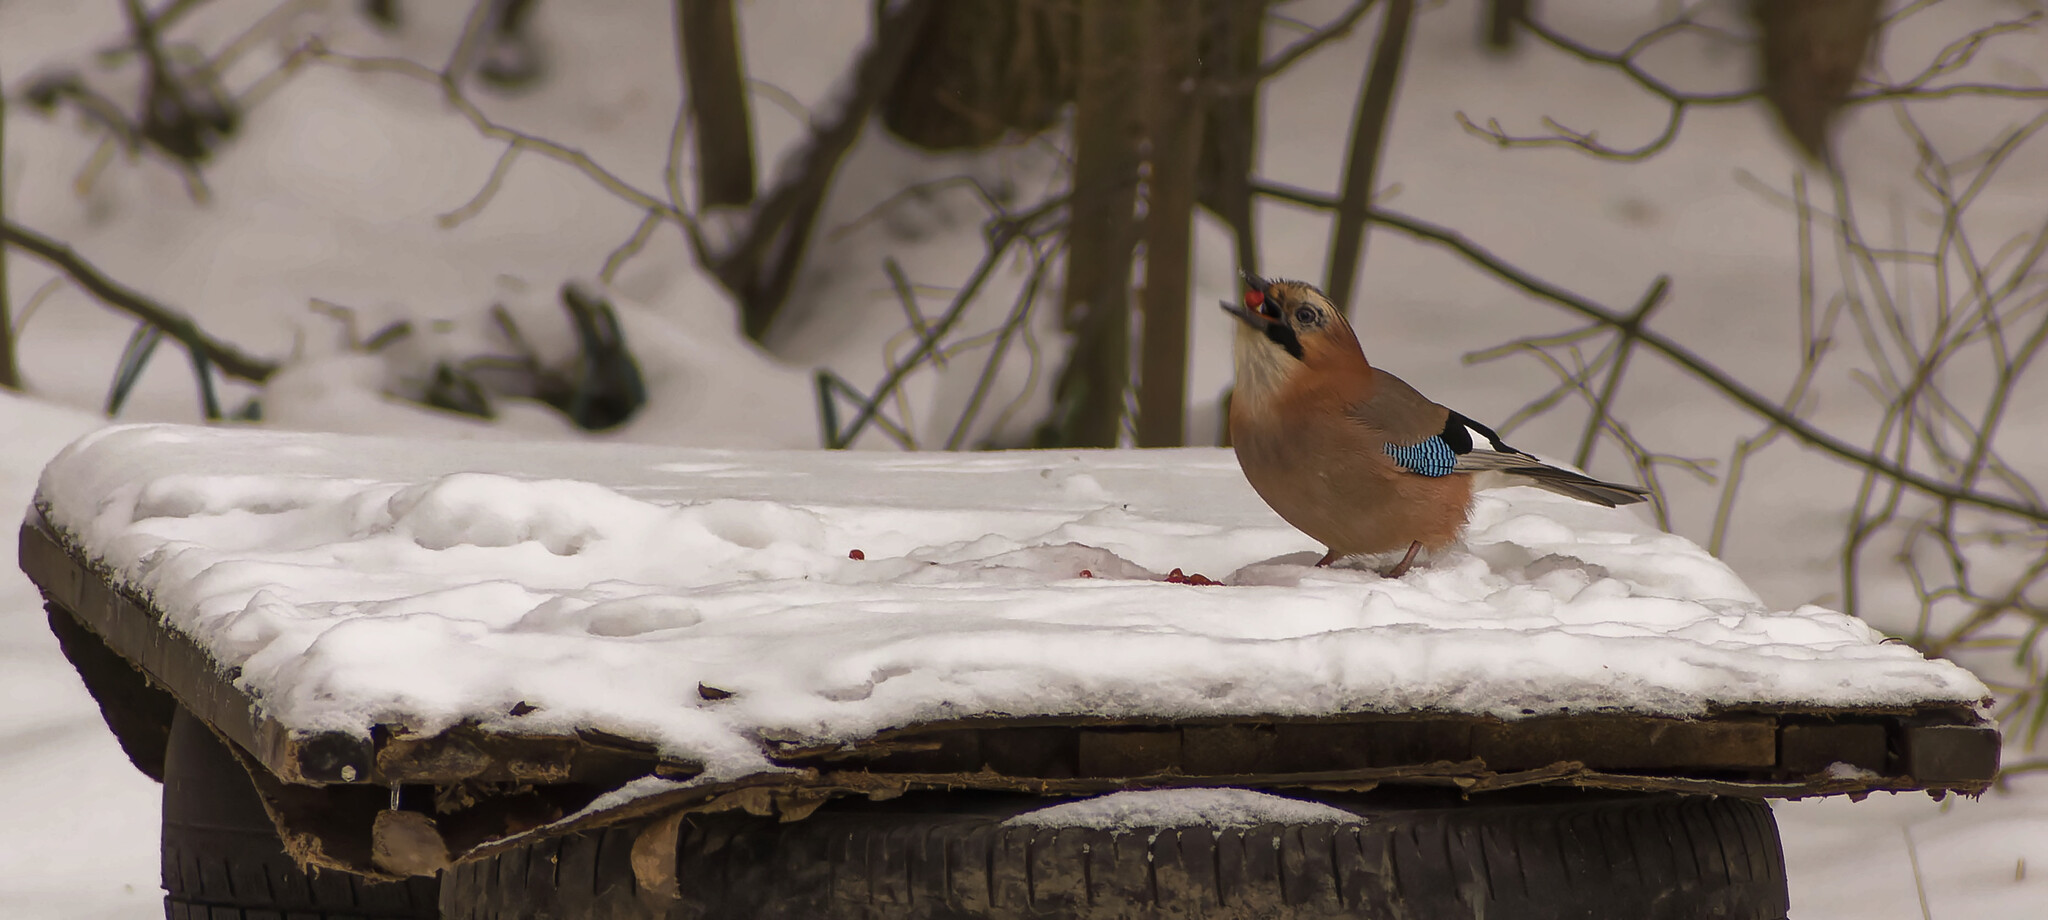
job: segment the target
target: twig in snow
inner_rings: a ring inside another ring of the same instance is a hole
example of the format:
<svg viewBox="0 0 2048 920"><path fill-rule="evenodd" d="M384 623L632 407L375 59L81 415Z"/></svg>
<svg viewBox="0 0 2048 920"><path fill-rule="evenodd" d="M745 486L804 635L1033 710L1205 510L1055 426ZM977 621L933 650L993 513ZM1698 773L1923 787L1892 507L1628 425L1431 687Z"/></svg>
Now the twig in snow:
<svg viewBox="0 0 2048 920"><path fill-rule="evenodd" d="M202 355L224 373L261 384L278 369L274 362L251 356L206 334L190 317L110 278L74 252L69 246L9 221L0 220L0 241L23 250L58 269L95 297L157 328L183 344L195 355Z"/></svg>
<svg viewBox="0 0 2048 920"><path fill-rule="evenodd" d="M438 226L449 229L456 227L479 214L501 188L521 149L517 146L509 146L504 149L480 189L464 204L437 217Z"/></svg>
<svg viewBox="0 0 2048 920"><path fill-rule="evenodd" d="M356 73L394 75L429 84L440 89L446 101L483 136L505 143L510 147L547 157L575 169L609 192L640 210L654 212L683 226L688 231L694 228L695 220L672 205L636 187L580 151L558 142L507 127L492 120L461 92L447 72L434 70L408 59L387 57L360 57L332 51L319 42L310 42L295 53L312 62L327 64Z"/></svg>
<svg viewBox="0 0 2048 920"><path fill-rule="evenodd" d="M959 450L966 446L966 439L1006 358L1010 339L1020 333L1025 338L1031 363L1019 395L999 414L991 430L1001 431L1015 411L1028 399L1039 370L1039 352L1031 338L1030 321L1043 282L1050 267L1051 253L1035 252L1029 275L1004 322L993 335L989 360L985 363L967 402L946 441L945 450Z"/></svg>
<svg viewBox="0 0 2048 920"><path fill-rule="evenodd" d="M838 164L859 136L863 125L902 67L923 22L933 8L934 0L908 0L882 6L870 43L855 65L851 88L837 108L815 126L810 139L746 215L737 241L729 248L713 251L700 247L700 258L741 303L743 331L753 340L761 340L780 311L795 280L814 223Z"/></svg>
<svg viewBox="0 0 2048 920"><path fill-rule="evenodd" d="M913 350L901 360L894 361L872 393L862 394L836 377L822 373L819 379L821 406L825 427L824 447L840 450L851 445L869 422L880 422L880 406L890 399L907 377L941 347L942 338L957 324L1012 245L1049 231L1043 224L1066 208L1068 200L1065 196L1046 201L1018 215L1001 214L989 222L987 252L955 294L947 309L931 322ZM842 426L837 423L837 410L828 388L854 397L859 405L852 420ZM900 439L906 443L911 440L906 432Z"/></svg>

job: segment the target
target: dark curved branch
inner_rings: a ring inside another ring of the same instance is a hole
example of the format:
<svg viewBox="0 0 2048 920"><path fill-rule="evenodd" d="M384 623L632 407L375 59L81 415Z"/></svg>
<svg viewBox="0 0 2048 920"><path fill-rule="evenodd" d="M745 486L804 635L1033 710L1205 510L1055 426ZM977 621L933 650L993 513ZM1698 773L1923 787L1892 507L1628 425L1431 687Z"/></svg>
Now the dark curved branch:
<svg viewBox="0 0 2048 920"><path fill-rule="evenodd" d="M869 423L881 423L880 408L913 370L939 350L940 343L963 316L989 278L1002 263L1003 256L1011 246L1044 230L1040 223L1048 217L1061 212L1071 204L1069 196L1061 196L1042 203L1023 213L998 215L985 226L987 248L981 261L956 292L946 310L934 321L925 326L918 343L906 357L891 366L873 392L863 397L841 382L837 386L860 399L860 405L851 421L842 427L836 424L835 412L827 408L825 448L844 449L851 445ZM820 404L832 397L821 389Z"/></svg>
<svg viewBox="0 0 2048 920"><path fill-rule="evenodd" d="M1670 103L1668 121L1660 134L1640 147L1630 148L1611 147L1600 142L1597 131L1580 131L1568 127L1548 116L1543 117L1544 126L1554 133L1547 135L1523 136L1509 134L1496 119L1489 119L1486 126L1478 125L1462 112L1455 113L1454 117L1466 132L1489 141L1504 149L1535 147L1571 147L1598 158L1630 162L1644 160L1668 148L1678 136L1688 104L1681 102Z"/></svg>
<svg viewBox="0 0 2048 920"><path fill-rule="evenodd" d="M1570 128L1547 116L1542 121L1552 134L1523 136L1509 134L1496 119L1489 119L1483 127L1460 111L1456 116L1464 130L1505 148L1551 146L1567 146L1604 159L1639 162L1664 150L1675 141L1687 110L1695 106L1735 105L1763 97L1760 89L1715 93L1682 92L1647 72L1635 61L1642 53L1667 38L1680 33L1705 28L1687 18L1676 19L1635 39L1620 51L1610 52L1584 45L1557 32L1530 16L1522 22L1523 27L1550 46L1585 62L1615 69L1646 91L1670 105L1666 124L1658 136L1636 148L1618 148L1599 143L1597 131L1582 131Z"/></svg>
<svg viewBox="0 0 2048 920"><path fill-rule="evenodd" d="M1727 105L1740 103L1761 97L1761 90L1753 89L1734 92L1712 93L1688 93L1679 91L1648 73L1635 62L1636 57L1665 37L1695 27L1690 21L1681 19L1670 23L1639 38L1620 52L1605 52L1579 43L1548 28L1532 16L1524 22L1524 27L1546 43L1581 60L1617 69L1647 91L1671 103L1689 105Z"/></svg>
<svg viewBox="0 0 2048 920"><path fill-rule="evenodd" d="M1588 468L1599 433L1608 423L1611 407L1633 350L1651 313L1663 302L1671 280L1668 275L1659 275L1621 328L1614 358L1601 389L1594 400L1589 418L1574 456L1573 464L1582 469Z"/></svg>
<svg viewBox="0 0 2048 920"><path fill-rule="evenodd" d="M903 0L880 7L871 42L854 65L849 88L819 116L810 136L772 186L762 190L752 210L744 215L737 241L731 248L713 253L712 272L740 300L743 330L751 340L762 340L780 311L794 283L814 223L841 160L859 138L869 116L898 76L937 0Z"/></svg>
<svg viewBox="0 0 2048 920"><path fill-rule="evenodd" d="M80 286L100 300L160 329L186 346L193 354L203 356L228 375L258 383L266 381L278 368L277 363L249 355L208 335L188 316L112 279L81 257L67 244L44 236L10 221L0 220L0 241L19 248L60 270Z"/></svg>
<svg viewBox="0 0 2048 920"><path fill-rule="evenodd" d="M1973 83L1964 83L1934 86L1914 85L1880 86L1866 93L1852 94L1844 103L1850 105L1889 100L1908 100L1923 101L1966 96L2004 98L2024 100L2048 100L2048 86L2036 87Z"/></svg>
<svg viewBox="0 0 2048 920"><path fill-rule="evenodd" d="M1251 85L1278 74L1319 48L1328 43L1348 36L1365 14L1375 4L1376 0L1354 0L1351 6L1337 17L1306 36L1289 45L1272 59L1260 66L1257 76Z"/></svg>

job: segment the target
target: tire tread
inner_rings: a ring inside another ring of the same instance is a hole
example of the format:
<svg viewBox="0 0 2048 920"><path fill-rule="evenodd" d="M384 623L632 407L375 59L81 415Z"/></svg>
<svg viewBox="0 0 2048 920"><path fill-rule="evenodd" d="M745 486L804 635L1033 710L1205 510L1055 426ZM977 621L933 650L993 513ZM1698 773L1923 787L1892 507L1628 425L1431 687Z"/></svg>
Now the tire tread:
<svg viewBox="0 0 2048 920"><path fill-rule="evenodd" d="M246 772L209 727L181 709L174 715L165 760L165 798L160 859L166 916L175 920L429 920L439 917L438 879L418 878L385 884L339 871L303 871L287 853Z"/></svg>
<svg viewBox="0 0 2048 920"><path fill-rule="evenodd" d="M958 807L932 797L915 806L828 805L804 821L785 824L738 814L696 815L679 830L677 869L684 897L654 915L678 920L890 917L911 920L1095 918L1407 917L1422 920L1504 916L1536 920L1613 916L1641 920L1784 920L1787 904L1782 851L1768 805L1748 800L1642 795L1473 806L1365 809L1364 825L1109 830L1004 826L1003 818L1039 803ZM636 825L556 838L456 867L443 890L443 911L448 920L645 916L629 860Z"/></svg>

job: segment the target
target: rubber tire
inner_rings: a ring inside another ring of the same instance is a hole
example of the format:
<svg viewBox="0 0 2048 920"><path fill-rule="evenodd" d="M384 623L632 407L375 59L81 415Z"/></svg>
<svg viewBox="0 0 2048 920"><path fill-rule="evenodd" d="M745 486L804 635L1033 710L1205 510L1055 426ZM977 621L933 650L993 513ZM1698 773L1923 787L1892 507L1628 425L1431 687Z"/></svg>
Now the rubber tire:
<svg viewBox="0 0 2048 920"><path fill-rule="evenodd" d="M421 878L383 884L340 871L307 873L290 858L248 775L223 742L199 719L181 707L173 717L165 758L162 839L162 885L166 892L165 915L173 920L427 920L438 917L439 879Z"/></svg>
<svg viewBox="0 0 2048 920"><path fill-rule="evenodd" d="M837 802L794 824L734 814L694 816L683 824L676 857L682 900L667 902L666 914L647 913L629 864L637 825L560 837L455 868L443 888L447 918L597 918L665 916L674 920L881 918L908 920L987 920L991 918L1400 918L1404 920L1783 920L1789 910L1782 852L1770 808L1762 802L1726 798L1567 792L1469 803L1449 799L1395 804L1334 796L1327 800L1364 814L1364 825L1272 826L1214 832L1203 828L1053 829L1001 826L1004 818L1048 804L1046 799L954 793L913 796L887 803Z"/></svg>
<svg viewBox="0 0 2048 920"><path fill-rule="evenodd" d="M67 610L52 602L46 605L48 623L62 651L97 704L105 722L134 766L154 781L161 782L170 726L179 704L167 691L152 685L144 674L111 648Z"/></svg>

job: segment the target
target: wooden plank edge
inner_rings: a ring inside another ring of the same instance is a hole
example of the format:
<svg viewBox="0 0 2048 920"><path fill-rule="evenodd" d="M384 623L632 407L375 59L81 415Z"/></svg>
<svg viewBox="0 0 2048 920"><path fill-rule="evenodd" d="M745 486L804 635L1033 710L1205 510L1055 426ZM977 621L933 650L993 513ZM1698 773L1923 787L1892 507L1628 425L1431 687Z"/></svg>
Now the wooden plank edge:
<svg viewBox="0 0 2048 920"><path fill-rule="evenodd" d="M1128 777L1080 778L1018 778L989 773L907 774L804 770L755 774L724 782L692 783L642 796L606 809L580 812L553 823L472 847L452 857L458 863L484 858L552 837L585 832L638 820L669 820L677 815L739 810L789 821L806 818L819 804L834 797L859 796L882 800L914 791L955 790L1009 791L1051 796L1078 796L1128 790L1219 786L1256 789L1361 792L1392 782L1450 786L1472 795L1535 786L1767 799L1847 795L1857 801L1874 792L1923 792L1938 798L1951 793L1976 797L1989 789L1991 780L1930 784L1911 777L1814 775L1794 782L1723 780L1592 771L1573 761L1512 773L1489 772L1479 760L1293 774L1180 775L1171 773Z"/></svg>
<svg viewBox="0 0 2048 920"><path fill-rule="evenodd" d="M39 505L30 510L19 531L18 559L22 571L39 587L47 602L58 606L190 710L254 756L284 782L311 785L370 782L373 761L370 739L340 732L295 732L265 714L257 700L235 685L235 672L216 660L190 636L171 627L146 602L114 587L108 573L57 531Z"/></svg>

